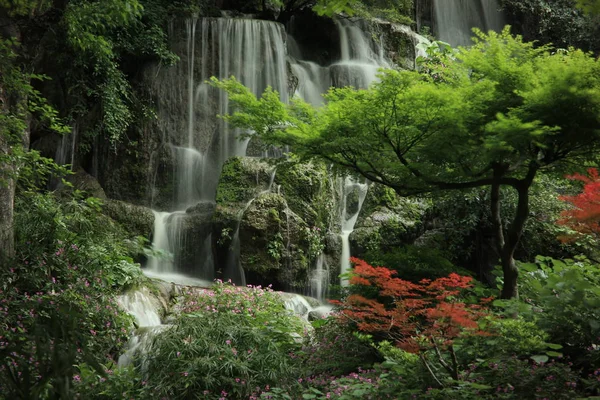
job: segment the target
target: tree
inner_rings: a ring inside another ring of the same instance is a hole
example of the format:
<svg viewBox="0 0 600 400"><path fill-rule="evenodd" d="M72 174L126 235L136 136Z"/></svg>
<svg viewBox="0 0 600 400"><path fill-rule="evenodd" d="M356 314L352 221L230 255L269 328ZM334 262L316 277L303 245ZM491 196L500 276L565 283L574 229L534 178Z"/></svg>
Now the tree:
<svg viewBox="0 0 600 400"><path fill-rule="evenodd" d="M429 349L435 349L441 364L455 380L459 379L457 364L449 365L441 356L440 349L449 349L456 361L452 343L463 331L468 330L479 334L477 320L488 313L478 305L468 305L458 299L461 290L471 287L472 277L452 273L447 277L441 277L434 280L424 279L416 283L397 278L395 271L382 267L374 267L359 259L351 258L354 266L349 282L354 292L341 301L334 301L340 311L338 317L343 323L355 325L358 330L374 335L376 339L385 339L408 352L417 353ZM421 353L421 362L431 371L425 358Z"/></svg>
<svg viewBox="0 0 600 400"><path fill-rule="evenodd" d="M297 152L306 157L317 157L359 174L372 181L391 187L400 195L412 195L441 190L457 190L488 186L491 191L490 209L504 276L502 298L518 297L518 270L513 256L529 214L529 192L537 173L556 171L562 164L582 161L593 157L600 144L600 63L580 50L556 51L547 46L536 47L517 36L510 36L508 26L502 33L476 34L474 47L458 49L454 59L446 57L434 76L416 71L383 71L379 81L366 91L350 88L332 89L326 96L327 104L316 110L298 98L287 106L281 103L277 94L269 89L258 99L234 79L222 81L213 80L213 84L228 91L236 111L225 118L235 125L250 128L268 143L289 144ZM502 186L516 191L516 208L506 229L503 225L500 204Z"/></svg>

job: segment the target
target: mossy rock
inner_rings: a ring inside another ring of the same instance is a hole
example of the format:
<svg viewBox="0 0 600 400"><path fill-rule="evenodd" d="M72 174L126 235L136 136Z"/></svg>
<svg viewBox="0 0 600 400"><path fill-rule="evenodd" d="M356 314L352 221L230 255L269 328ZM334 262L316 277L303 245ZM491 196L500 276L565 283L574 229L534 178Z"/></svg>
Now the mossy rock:
<svg viewBox="0 0 600 400"><path fill-rule="evenodd" d="M301 218L290 209L282 195L274 193L267 193L258 197L249 205L242 218L239 229L240 245L240 257L242 266L253 283L274 283L278 288L303 287L306 281L306 273L308 269L308 261L304 255L305 251L308 246L305 235L307 225Z"/></svg>
<svg viewBox="0 0 600 400"><path fill-rule="evenodd" d="M413 243L423 232L422 221L428 206L426 202L419 199L411 199L399 196L390 188L376 184L371 184L354 230L350 236L350 241L353 255L361 257L368 252L373 251L388 252L400 246Z"/></svg>
<svg viewBox="0 0 600 400"><path fill-rule="evenodd" d="M150 237L153 231L154 215L150 209L145 207L132 204L117 200L107 199L105 201L102 209L104 213L117 222L132 236L141 236Z"/></svg>
<svg viewBox="0 0 600 400"><path fill-rule="evenodd" d="M275 179L276 186L278 185L290 208L304 220L307 224L314 226L329 227L335 214L335 208L334 195L330 175L325 164L318 162L301 163L294 161L288 161L278 164Z"/></svg>
<svg viewBox="0 0 600 400"><path fill-rule="evenodd" d="M370 21L370 28L374 37L380 37L382 34L384 38L383 46L388 58L401 68L410 70L415 69L416 52L415 47L417 43L417 36L410 26L386 21L378 19L374 19Z"/></svg>
<svg viewBox="0 0 600 400"><path fill-rule="evenodd" d="M267 190L271 181L272 174L274 167L264 160L255 158L245 157L232 157L226 161L222 169L217 188L216 199L217 204L224 206L232 206L239 207L239 203L246 203L262 191Z"/></svg>

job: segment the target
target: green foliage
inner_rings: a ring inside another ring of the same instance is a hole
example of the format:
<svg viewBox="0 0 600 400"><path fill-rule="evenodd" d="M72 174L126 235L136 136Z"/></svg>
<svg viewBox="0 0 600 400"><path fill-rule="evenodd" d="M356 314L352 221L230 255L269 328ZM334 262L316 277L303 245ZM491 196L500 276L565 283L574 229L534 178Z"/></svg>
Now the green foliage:
<svg viewBox="0 0 600 400"><path fill-rule="evenodd" d="M458 358L463 363L467 364L473 362L477 359L482 359L488 361L496 361L503 360L512 356L526 357L545 353L550 350L556 350L562 346L556 345L550 345L546 342L550 336L542 330L533 322L527 321L522 317L502 319L490 316L479 321L480 329L486 332L485 336L465 334L458 340L455 347Z"/></svg>
<svg viewBox="0 0 600 400"><path fill-rule="evenodd" d="M370 341L361 339L335 318L330 317L324 320L318 320L313 336L306 340L303 349L304 356L302 376L309 376L325 374L336 375L342 375L350 373L360 368L367 368L380 359L380 357L372 346Z"/></svg>
<svg viewBox="0 0 600 400"><path fill-rule="evenodd" d="M100 200L93 198L84 199L78 196L60 201L52 194L43 194L32 192L24 192L17 196L15 226L17 253L22 260L44 260L48 254L57 253L65 244L77 246L78 252L71 254L70 262L80 264L79 269L85 268L90 274L103 271L103 281L111 287L119 288L138 284L142 277L139 265L135 264L128 254L134 254L141 251L139 242L129 240L121 227L100 212ZM57 275L62 274L62 269Z"/></svg>
<svg viewBox="0 0 600 400"><path fill-rule="evenodd" d="M325 247L325 241L324 234L320 228L316 226L311 227L313 228L305 227L304 232L306 239L308 243L307 256L313 260L317 258L324 251Z"/></svg>
<svg viewBox="0 0 600 400"><path fill-rule="evenodd" d="M76 373L75 365L85 363L102 374L100 363L118 355L127 340L128 329L132 326L131 318L121 314L115 300L115 289L136 283L141 278L141 271L127 255L123 232L99 213L97 200L92 198L85 200L75 198L62 203L49 194L26 192L17 197L15 225L17 258L0 270L0 294L3 316L0 326L0 356L4 361L0 367L0 385L7 398L70 398L74 395L72 381Z"/></svg>
<svg viewBox="0 0 600 400"><path fill-rule="evenodd" d="M271 257L276 261L280 261L283 256L285 249L285 247L281 233L282 232L277 232L269 241L267 244L267 254Z"/></svg>
<svg viewBox="0 0 600 400"><path fill-rule="evenodd" d="M581 9L585 12L589 14L600 14L600 1L596 0L576 0L577 7Z"/></svg>
<svg viewBox="0 0 600 400"><path fill-rule="evenodd" d="M418 282L423 279L434 279L447 276L453 272L463 275L470 275L468 272L461 268L455 266L437 249L419 247L410 245L406 245L398 248L386 253L382 253L378 251L370 251L365 257L366 261L373 265L384 265L398 272L397 277L414 282Z"/></svg>
<svg viewBox="0 0 600 400"><path fill-rule="evenodd" d="M83 398L93 400L111 400L119 398L138 399L148 399L149 394L146 389L146 383L141 380L140 374L132 367L119 367L112 362L102 366L100 372L86 364L82 364L78 366L79 373L75 375L73 380L74 392L78 393L78 398Z"/></svg>
<svg viewBox="0 0 600 400"><path fill-rule="evenodd" d="M153 351L145 355L144 372L149 387L157 397L184 398L200 393L207 399L218 399L222 391L229 393L230 398L246 398L256 391L256 387L262 388L266 385L282 384L295 375L296 362L288 355L300 347L295 338L303 331L300 321L286 310L279 295L268 289L252 288L240 288L217 282L212 290L198 293L188 292L183 307L184 313L175 321L173 326L155 337L152 345Z"/></svg>
<svg viewBox="0 0 600 400"><path fill-rule="evenodd" d="M523 298L532 306L531 316L538 326L549 334L551 342L563 344L566 352L577 357L582 356L600 360L600 356L597 351L588 351L594 348L600 334L600 269L598 265L584 258L573 260L557 260L547 257L538 256L535 264L525 264L521 266L527 273L523 274L522 287Z"/></svg>
<svg viewBox="0 0 600 400"><path fill-rule="evenodd" d="M500 4L516 27L528 41L536 40L544 44L551 43L560 48L575 47L588 51L600 51L600 42L598 38L599 29L596 18L600 10L598 0L501 0Z"/></svg>

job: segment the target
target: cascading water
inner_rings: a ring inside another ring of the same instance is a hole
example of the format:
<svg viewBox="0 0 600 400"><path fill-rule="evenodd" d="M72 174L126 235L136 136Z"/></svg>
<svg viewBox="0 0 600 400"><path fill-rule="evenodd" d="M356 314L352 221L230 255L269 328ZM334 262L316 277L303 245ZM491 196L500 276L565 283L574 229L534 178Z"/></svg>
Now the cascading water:
<svg viewBox="0 0 600 400"><path fill-rule="evenodd" d="M62 165L70 164L72 171L75 163L76 144L78 137L79 128L77 123L72 125L71 132L62 136L58 147L55 154L55 160L57 164Z"/></svg>
<svg viewBox="0 0 600 400"><path fill-rule="evenodd" d="M350 86L357 88L367 88L370 84L376 80L376 76L380 68L391 68L391 63L386 59L383 44L384 37L380 36L378 42L364 34L369 31L362 21L356 22L345 20L336 20L338 31L340 35L341 55L341 59L331 66L333 85L337 87Z"/></svg>
<svg viewBox="0 0 600 400"><path fill-rule="evenodd" d="M325 260L324 254L320 254L317 258L315 268L310 272L309 281L309 295L314 298L318 299L320 301L324 301L326 297L328 289L329 283L329 269Z"/></svg>
<svg viewBox="0 0 600 400"><path fill-rule="evenodd" d="M133 362L135 354L139 351L143 352L148 350L153 336L158 332L166 328L166 325L162 325L160 315L161 304L158 299L151 294L148 288L144 287L142 288L117 297L117 301L124 311L134 317L136 324L138 328L130 339L125 352L119 357L118 364L121 367L129 365Z"/></svg>
<svg viewBox="0 0 600 400"><path fill-rule="evenodd" d="M434 7L435 29L437 38L454 46L466 46L472 44L471 38L473 35L472 28L476 27L486 32L490 30L499 31L503 29L505 22L504 14L499 10L499 6L497 0L434 0Z"/></svg>
<svg viewBox="0 0 600 400"><path fill-rule="evenodd" d="M340 180L342 199L342 204L340 216L341 220L341 232L342 248L340 272L342 274L348 272L351 266L349 260L351 255L350 250L349 236L353 231L368 190L368 183L361 183L349 176ZM342 279L341 283L343 286L347 284L346 280ZM353 200L353 204L349 204L349 200Z"/></svg>
<svg viewBox="0 0 600 400"><path fill-rule="evenodd" d="M216 189L222 165L229 157L245 155L248 140L240 140L243 131L231 128L216 115L228 114L228 99L224 92L211 87L204 82L212 76L223 78L234 76L256 94L260 94L269 85L280 93L282 101L287 101L287 85L285 35L282 25L273 22L245 19L211 18L186 20L184 30L177 26L172 26L171 33L176 38L176 31L185 32L186 46L180 50L182 62L166 71L157 82L155 90L159 100L158 111L164 143L169 147L173 170L172 202L169 213L161 212L156 215L153 248L173 254L173 262L152 258L147 267L154 272L170 273L184 269L205 279L213 279L214 273L210 227L204 228L204 237L196 238L200 243L186 243L185 220L190 218L190 210L203 202L214 203ZM195 247L193 262L179 254L188 246ZM153 193L160 193L161 189L157 188ZM208 216L206 224L211 224Z"/></svg>
<svg viewBox="0 0 600 400"><path fill-rule="evenodd" d="M298 61L302 54L300 49L294 40L290 39L290 62L292 70L299 79L297 94L305 100L316 106L321 105L323 101L322 94L331 86L353 86L357 88L366 88L377 79L377 74L380 68L391 68L392 63L386 58L383 44L384 40L382 35L376 41L368 34L369 30L363 21L336 20L336 26L340 37L341 59L327 67L323 67L312 62ZM367 192L368 185L356 182L350 177L341 178L342 188L340 192L342 205L341 216L341 232L340 237L342 241L341 272L346 272L350 267L350 250L349 237L353 230ZM329 274L324 265L324 259L320 255L309 275L310 295L320 299L324 298L326 289L329 283ZM347 215L347 207L348 197L354 189L358 189L358 197L357 208L353 210L351 215Z"/></svg>
<svg viewBox="0 0 600 400"><path fill-rule="evenodd" d="M153 174L157 183L153 191L153 203L157 209L153 242L154 248L172 254L172 258L151 258L146 268L154 274L161 273L185 272L206 279L213 279L215 271L210 223L215 199L216 188L223 163L231 156L245 155L247 140L239 140L243 132L231 128L215 115L228 113L228 100L225 93L206 84L205 80L212 76L223 78L234 76L256 94L260 94L268 85L279 91L282 101L287 101L289 86L286 61L297 78L296 94L315 105L322 105L322 95L331 86L353 86L364 89L375 81L379 68L390 68L392 63L386 56L383 36L374 38L373 31L366 22L347 20L335 21L340 40L340 59L326 66L303 60L302 51L291 36L287 38L289 58L286 54L286 36L282 25L272 22L247 19L219 18L191 19L182 24L173 23L170 34L174 41L174 49L182 61L170 69L156 71L154 93L158 101L158 117L163 146L154 157L167 179L157 179L158 173ZM245 283L239 260L239 232L237 228L233 236L229 260L220 266L233 281L239 284ZM325 265L317 260L309 276L311 289L319 297L324 295L328 274ZM344 244L344 270L348 267L349 247L348 238L352 230L360 209L353 210L349 217L343 211L341 236ZM198 214L198 209L202 210L206 228L198 229L198 219L188 222ZM360 187L363 201L367 186L355 183L353 187ZM190 225L194 226L194 237L187 235ZM348 203L344 193L343 204Z"/></svg>

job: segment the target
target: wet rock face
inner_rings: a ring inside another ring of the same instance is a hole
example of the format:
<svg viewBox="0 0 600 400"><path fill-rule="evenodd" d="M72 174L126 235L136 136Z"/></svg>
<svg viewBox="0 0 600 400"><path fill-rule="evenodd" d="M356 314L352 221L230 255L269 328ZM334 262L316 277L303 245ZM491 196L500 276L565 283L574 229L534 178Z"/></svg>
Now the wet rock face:
<svg viewBox="0 0 600 400"><path fill-rule="evenodd" d="M239 225L240 262L246 274L247 283L260 284L273 284L276 289L304 290L308 282L310 269L316 261L316 256L311 251L310 234L317 225L326 232L331 225L336 213L335 194L326 168L323 164L299 163L280 160L275 166L269 160L246 157L237 157L226 161L217 190L217 205L213 220L213 234L219 260L226 260L235 233ZM333 239L324 244L328 265L339 265L339 251ZM332 274L334 281L337 276L337 271L333 269Z"/></svg>

